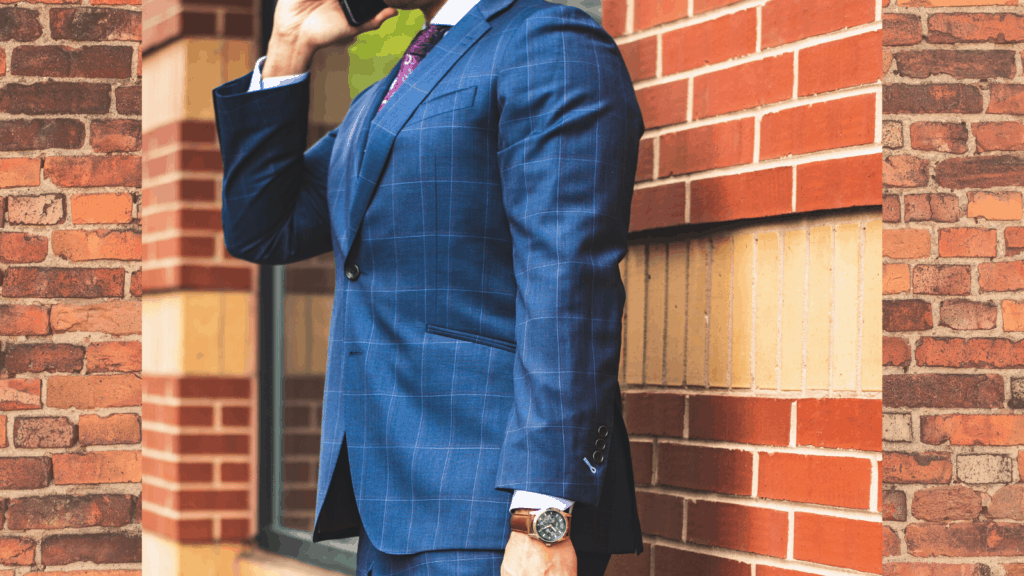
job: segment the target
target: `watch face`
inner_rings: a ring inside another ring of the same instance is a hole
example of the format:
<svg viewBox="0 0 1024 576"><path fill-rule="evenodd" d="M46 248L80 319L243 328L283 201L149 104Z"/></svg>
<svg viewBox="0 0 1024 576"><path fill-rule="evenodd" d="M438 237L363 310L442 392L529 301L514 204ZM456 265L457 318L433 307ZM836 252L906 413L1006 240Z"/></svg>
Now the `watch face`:
<svg viewBox="0 0 1024 576"><path fill-rule="evenodd" d="M536 534L543 542L552 543L560 539L565 533L567 529L565 518L553 509L540 513L536 520Z"/></svg>

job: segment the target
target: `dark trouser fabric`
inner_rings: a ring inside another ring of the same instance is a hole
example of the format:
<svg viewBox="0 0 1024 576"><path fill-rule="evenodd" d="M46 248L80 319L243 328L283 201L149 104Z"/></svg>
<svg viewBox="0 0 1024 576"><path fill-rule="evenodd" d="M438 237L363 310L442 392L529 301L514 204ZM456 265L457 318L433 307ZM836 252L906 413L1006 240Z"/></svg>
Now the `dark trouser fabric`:
<svg viewBox="0 0 1024 576"><path fill-rule="evenodd" d="M358 545L357 568L357 576L499 576L504 550L452 550L430 551L405 555L393 555L384 553L376 549L366 536L365 532L361 531ZM611 555L603 554L578 554L577 576L603 576Z"/></svg>

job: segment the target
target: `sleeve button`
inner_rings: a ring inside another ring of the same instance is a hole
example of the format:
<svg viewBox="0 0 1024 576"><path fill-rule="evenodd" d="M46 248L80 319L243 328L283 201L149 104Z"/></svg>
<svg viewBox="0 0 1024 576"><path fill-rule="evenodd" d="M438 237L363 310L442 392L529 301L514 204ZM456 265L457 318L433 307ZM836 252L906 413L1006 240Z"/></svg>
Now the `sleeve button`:
<svg viewBox="0 0 1024 576"><path fill-rule="evenodd" d="M597 449L600 450L604 450L606 447L606 443L604 439L600 438L596 439L594 444Z"/></svg>
<svg viewBox="0 0 1024 576"><path fill-rule="evenodd" d="M596 464L600 464L603 463L604 459L605 459L604 454L602 451L594 451L592 455L593 459Z"/></svg>
<svg viewBox="0 0 1024 576"><path fill-rule="evenodd" d="M600 437L605 438L608 436L609 432L608 428L604 425L600 425L597 430L597 433Z"/></svg>

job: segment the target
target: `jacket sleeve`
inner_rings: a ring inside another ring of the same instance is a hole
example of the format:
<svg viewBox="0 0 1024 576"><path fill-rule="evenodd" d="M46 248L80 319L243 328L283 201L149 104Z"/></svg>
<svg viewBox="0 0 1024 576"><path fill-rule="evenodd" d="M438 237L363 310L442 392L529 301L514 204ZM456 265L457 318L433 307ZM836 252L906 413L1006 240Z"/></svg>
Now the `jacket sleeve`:
<svg viewBox="0 0 1024 576"><path fill-rule="evenodd" d="M283 264L312 257L332 250L326 191L328 168L335 135L333 130L306 151L309 92L309 79L280 87L248 92L252 73L217 87L213 92L216 122L224 168L222 218L227 251L235 257L259 264Z"/></svg>
<svg viewBox="0 0 1024 576"><path fill-rule="evenodd" d="M598 451L599 427L613 430L613 407L619 395L618 372L624 291L617 265L626 254L629 213L640 138L644 129L632 84L618 48L600 26L579 9L551 4L524 17L508 41L497 81L500 112L498 153L504 205L513 241L513 264L516 282L516 357L514 367L514 406L502 448L496 489L527 490L596 506L608 465L608 450Z"/></svg>

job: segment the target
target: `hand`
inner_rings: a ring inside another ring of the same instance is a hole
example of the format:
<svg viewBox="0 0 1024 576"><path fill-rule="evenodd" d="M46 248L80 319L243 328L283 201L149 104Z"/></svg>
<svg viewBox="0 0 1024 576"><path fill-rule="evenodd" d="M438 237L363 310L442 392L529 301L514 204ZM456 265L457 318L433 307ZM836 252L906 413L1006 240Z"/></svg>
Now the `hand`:
<svg viewBox="0 0 1024 576"><path fill-rule="evenodd" d="M501 576L577 576L577 560L574 548L570 540L566 540L549 546L540 541L520 532L512 531L506 547L500 571Z"/></svg>
<svg viewBox="0 0 1024 576"><path fill-rule="evenodd" d="M354 29L348 22L338 0L280 0L275 9L272 34L268 46L268 53L262 71L264 78L301 73L307 70L313 55L320 48L334 44L351 44L360 33L379 28L385 20L398 14L396 9L389 7L381 11L370 21Z"/></svg>

